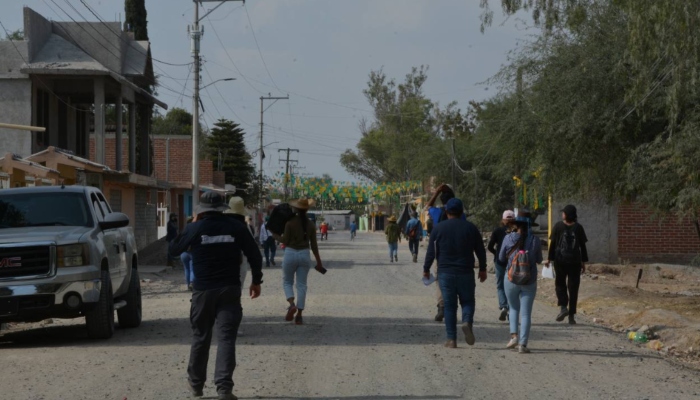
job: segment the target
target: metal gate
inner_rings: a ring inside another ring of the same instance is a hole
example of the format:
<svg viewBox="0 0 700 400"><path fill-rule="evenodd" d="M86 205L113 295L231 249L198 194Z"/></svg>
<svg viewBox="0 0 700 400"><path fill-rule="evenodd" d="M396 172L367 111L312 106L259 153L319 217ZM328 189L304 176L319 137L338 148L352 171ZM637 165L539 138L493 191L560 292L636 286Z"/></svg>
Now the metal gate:
<svg viewBox="0 0 700 400"><path fill-rule="evenodd" d="M157 211L158 223L158 230L157 228L158 239L165 237L167 233L167 229L168 217L169 213L167 207L165 203L158 203Z"/></svg>

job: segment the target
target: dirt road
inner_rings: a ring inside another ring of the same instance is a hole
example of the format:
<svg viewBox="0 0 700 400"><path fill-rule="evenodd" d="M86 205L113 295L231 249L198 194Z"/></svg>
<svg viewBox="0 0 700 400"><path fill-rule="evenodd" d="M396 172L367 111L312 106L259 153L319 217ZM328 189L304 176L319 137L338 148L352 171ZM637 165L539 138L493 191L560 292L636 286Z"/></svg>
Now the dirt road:
<svg viewBox="0 0 700 400"><path fill-rule="evenodd" d="M557 310L539 301L535 306L530 346L532 353L527 355L504 349L509 335L506 323L499 322L493 275L484 284L477 284L476 345L469 348L460 336L457 349L444 349L444 326L431 321L435 311L434 288L422 286L420 264L410 263L407 244L400 244L399 263L389 263L382 235L360 233L354 243L342 231L321 244L321 252L330 271L324 277L312 270L304 326L293 326L283 320L285 306L279 266L265 270L263 296L257 300L243 299L244 319L238 344L234 394L244 399L493 399L565 398L570 399L687 399L700 397L700 373L674 366L650 352L627 343L620 334L613 334L582 319L573 327L553 321ZM188 398L184 386L190 334L188 323L189 292L185 291L179 270L159 276L141 276L152 281L144 283L144 321L140 329L118 330L110 341L88 341L81 321L59 321L40 327L26 327L0 335L0 399L173 399ZM210 385L205 390L205 398L215 398L215 390Z"/></svg>

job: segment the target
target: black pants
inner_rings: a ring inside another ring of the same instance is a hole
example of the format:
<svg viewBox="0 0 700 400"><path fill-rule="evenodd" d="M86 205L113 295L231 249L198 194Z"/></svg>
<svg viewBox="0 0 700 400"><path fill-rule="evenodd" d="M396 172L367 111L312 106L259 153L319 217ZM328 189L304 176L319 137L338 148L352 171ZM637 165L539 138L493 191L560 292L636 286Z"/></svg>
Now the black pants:
<svg viewBox="0 0 700 400"><path fill-rule="evenodd" d="M218 347L215 368L214 380L218 393L231 393L234 386L232 376L236 365L235 350L238 329L242 319L241 290L241 286L228 286L223 288L200 291L194 291L192 298L190 319L193 332L193 337L188 368L189 381L192 386L199 389L203 388L206 378L209 353L213 330L215 325L218 341Z"/></svg>
<svg viewBox="0 0 700 400"><path fill-rule="evenodd" d="M559 307L564 306L568 307L570 316L576 314L579 288L581 279L581 263L571 264L554 262L554 267L556 276L555 281L555 287Z"/></svg>
<svg viewBox="0 0 700 400"><path fill-rule="evenodd" d="M411 250L411 254L418 255L419 245L420 247L420 238L410 239L409 237L408 241L409 247L410 252Z"/></svg>

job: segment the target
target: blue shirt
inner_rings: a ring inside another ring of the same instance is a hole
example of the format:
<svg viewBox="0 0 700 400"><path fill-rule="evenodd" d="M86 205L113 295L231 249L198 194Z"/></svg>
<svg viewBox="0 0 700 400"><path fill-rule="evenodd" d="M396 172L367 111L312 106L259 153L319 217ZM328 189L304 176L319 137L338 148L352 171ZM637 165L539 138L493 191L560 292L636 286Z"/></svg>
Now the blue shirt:
<svg viewBox="0 0 700 400"><path fill-rule="evenodd" d="M433 221L434 225L436 225L440 223L440 218L444 209L441 207L430 207L428 210L429 215ZM466 220L466 214L462 214L462 218L460 219ZM447 218L446 214L444 218Z"/></svg>
<svg viewBox="0 0 700 400"><path fill-rule="evenodd" d="M412 217L408 222L406 226L405 233L406 236L408 236L410 231L414 228L413 227L417 226L416 234L415 239L420 239L423 235L423 230L421 222L417 219L418 218Z"/></svg>
<svg viewBox="0 0 700 400"><path fill-rule="evenodd" d="M351 232L355 232L357 230L357 226L354 222L350 224L350 230Z"/></svg>
<svg viewBox="0 0 700 400"><path fill-rule="evenodd" d="M537 276L537 264L542 263L543 259L542 257L541 244L539 238L531 234L526 240L524 248L529 254L529 259L531 266L531 270L532 282L536 282ZM517 244L520 237L520 233L514 232L506 236L501 246L498 258L500 264L509 268L511 260L514 258L518 250L510 252Z"/></svg>
<svg viewBox="0 0 700 400"><path fill-rule="evenodd" d="M438 274L446 273L453 274L470 274L475 266L475 253L479 263L479 269L486 271L486 252L481 234L475 225L464 219L449 219L435 226L431 234L423 269L428 273L433 262L437 257L438 267Z"/></svg>

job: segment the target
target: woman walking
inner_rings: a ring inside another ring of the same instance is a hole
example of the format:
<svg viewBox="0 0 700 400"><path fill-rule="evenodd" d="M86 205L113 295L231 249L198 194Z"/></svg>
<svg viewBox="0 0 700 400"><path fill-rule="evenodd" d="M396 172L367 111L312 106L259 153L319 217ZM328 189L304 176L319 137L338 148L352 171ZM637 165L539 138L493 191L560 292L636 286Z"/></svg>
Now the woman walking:
<svg viewBox="0 0 700 400"><path fill-rule="evenodd" d="M509 317L511 338L506 347L512 349L519 345L519 353L529 353L530 351L527 346L531 325L531 315L537 288L537 264L542 262L541 244L539 239L531 233L531 227L539 225L534 223L529 210L519 210L514 223L518 227L516 231L506 236L501 247L498 259L500 264L506 266L506 274L508 278L504 279L504 287L509 307ZM516 263L521 264L526 258L529 264L529 271L527 271L527 266L523 266L525 273L529 272L529 277L525 281L514 283L510 278Z"/></svg>
<svg viewBox="0 0 700 400"><path fill-rule="evenodd" d="M549 266L553 260L556 277L555 286L560 311L555 320L561 322L568 316L568 324L576 324L574 316L577 311L577 303L580 284L581 274L585 272L585 263L589 261L586 246L587 239L584 227L577 222L577 208L572 205L567 205L562 211L562 221L558 222L553 228L548 254L548 259L545 265Z"/></svg>
<svg viewBox="0 0 700 400"><path fill-rule="evenodd" d="M289 203L296 214L286 223L283 235L277 238L285 247L282 267L283 273L283 287L289 306L284 320L289 321L294 320L297 325L303 324L302 314L305 307L307 291L307 278L311 267L310 250L314 255L316 262L316 269L320 271L324 270L318 249L314 223L306 216L309 208L309 201L305 199L297 199ZM294 285L296 279L297 298L295 303Z"/></svg>

